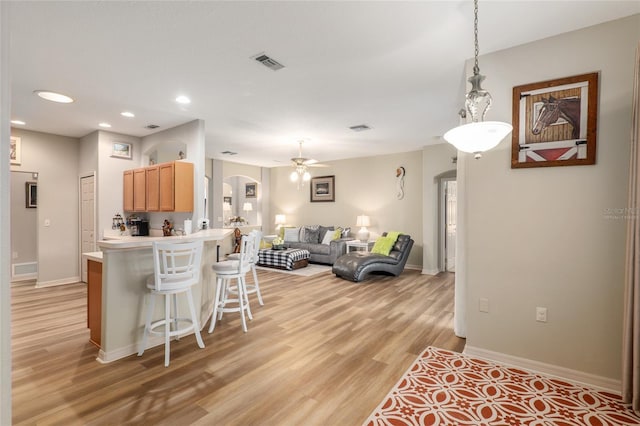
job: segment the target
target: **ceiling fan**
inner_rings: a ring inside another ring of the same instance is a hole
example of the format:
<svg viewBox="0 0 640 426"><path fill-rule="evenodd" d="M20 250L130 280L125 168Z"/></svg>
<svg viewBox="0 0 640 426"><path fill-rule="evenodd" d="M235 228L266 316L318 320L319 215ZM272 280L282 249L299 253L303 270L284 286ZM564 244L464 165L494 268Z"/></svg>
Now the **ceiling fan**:
<svg viewBox="0 0 640 426"><path fill-rule="evenodd" d="M303 141L299 141L299 153L298 157L291 158L293 170L290 176L291 182L298 182L298 188L302 181L302 185L303 184L311 179L311 176L308 170L308 167L326 167L326 165L318 164L317 160L302 157L302 147Z"/></svg>

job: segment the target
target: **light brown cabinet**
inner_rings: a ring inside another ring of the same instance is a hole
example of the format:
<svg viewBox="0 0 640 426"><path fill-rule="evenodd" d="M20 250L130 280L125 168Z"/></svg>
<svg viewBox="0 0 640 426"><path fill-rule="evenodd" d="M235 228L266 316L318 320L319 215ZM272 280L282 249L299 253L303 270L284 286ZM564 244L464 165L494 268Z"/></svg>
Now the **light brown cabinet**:
<svg viewBox="0 0 640 426"><path fill-rule="evenodd" d="M128 170L123 173L123 211L134 211L134 189L133 174L133 170Z"/></svg>
<svg viewBox="0 0 640 426"><path fill-rule="evenodd" d="M174 162L164 163L140 169L125 171L123 176L124 186L123 210L127 211L170 212L192 212L194 200L194 163L176 161Z"/></svg>
<svg viewBox="0 0 640 426"><path fill-rule="evenodd" d="M145 168L140 169L130 170L123 172L123 211L128 212L135 211L139 212L146 211L146 181Z"/></svg>
<svg viewBox="0 0 640 426"><path fill-rule="evenodd" d="M160 211L160 193L159 170L159 166L152 166L146 168L146 187L147 205L146 210L152 212Z"/></svg>
<svg viewBox="0 0 640 426"><path fill-rule="evenodd" d="M133 202L133 207L134 211L139 212L146 211L146 173L145 169L135 169L133 172L134 195Z"/></svg>
<svg viewBox="0 0 640 426"><path fill-rule="evenodd" d="M99 348L101 347L101 322L102 300L102 263L94 260L88 260L87 273L87 309L88 313L87 320L87 325L90 330L90 341Z"/></svg>

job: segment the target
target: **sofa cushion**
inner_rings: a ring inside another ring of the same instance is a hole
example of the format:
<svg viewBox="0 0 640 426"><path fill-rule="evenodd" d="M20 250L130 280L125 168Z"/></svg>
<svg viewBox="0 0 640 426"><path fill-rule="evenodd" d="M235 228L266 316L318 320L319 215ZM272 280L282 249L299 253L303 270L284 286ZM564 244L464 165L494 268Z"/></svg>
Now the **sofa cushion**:
<svg viewBox="0 0 640 426"><path fill-rule="evenodd" d="M320 238L320 231L319 227L305 227L301 231L301 236L300 241L308 243L317 244L321 241Z"/></svg>
<svg viewBox="0 0 640 426"><path fill-rule="evenodd" d="M328 245L329 245L332 240L337 238L334 238L334 232L326 232L324 237L322 241L321 240L321 244Z"/></svg>
<svg viewBox="0 0 640 426"><path fill-rule="evenodd" d="M319 242L323 241L323 240L325 236L328 231L333 231L335 228L332 226L327 227L325 226L319 226L320 233L319 238Z"/></svg>
<svg viewBox="0 0 640 426"><path fill-rule="evenodd" d="M299 241L300 228L285 228L284 231L284 241L287 242L299 242L300 240Z"/></svg>
<svg viewBox="0 0 640 426"><path fill-rule="evenodd" d="M388 256L392 249L396 241L392 238L388 237L379 237L376 241L372 249L371 248L371 253L374 253L383 255Z"/></svg>

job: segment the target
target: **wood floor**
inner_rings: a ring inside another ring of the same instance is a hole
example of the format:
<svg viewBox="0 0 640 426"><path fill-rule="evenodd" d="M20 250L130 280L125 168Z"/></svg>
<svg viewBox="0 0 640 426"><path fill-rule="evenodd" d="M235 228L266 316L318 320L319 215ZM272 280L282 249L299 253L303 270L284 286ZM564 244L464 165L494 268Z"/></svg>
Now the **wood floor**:
<svg viewBox="0 0 640 426"><path fill-rule="evenodd" d="M86 287L83 283L35 290L32 284L12 284L13 424L65 424L268 425L360 425L381 401L419 354L429 345L461 352L465 342L452 334L454 274L421 275L416 271L406 271L398 278L378 276L358 285L339 279L328 272L308 278L267 271L258 271L265 304L262 308L252 299L253 319L246 334L242 332L238 314L226 314L212 335L204 332L205 349L198 349L193 335L172 343L170 368L163 367L163 346L147 350L142 357L132 356L103 366L95 360L98 351L89 341L89 332L86 326Z"/></svg>

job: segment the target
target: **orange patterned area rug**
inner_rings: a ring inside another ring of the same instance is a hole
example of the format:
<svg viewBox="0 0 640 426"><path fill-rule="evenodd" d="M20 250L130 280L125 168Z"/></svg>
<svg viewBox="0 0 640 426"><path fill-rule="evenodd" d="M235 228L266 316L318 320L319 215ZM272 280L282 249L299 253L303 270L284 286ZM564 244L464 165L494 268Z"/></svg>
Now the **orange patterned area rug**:
<svg viewBox="0 0 640 426"><path fill-rule="evenodd" d="M613 426L640 425L640 419L618 395L591 389L549 377L440 349L429 347L414 363L364 424L368 426L394 425L467 425L471 426L496 425L516 426L523 425L609 425Z"/></svg>

